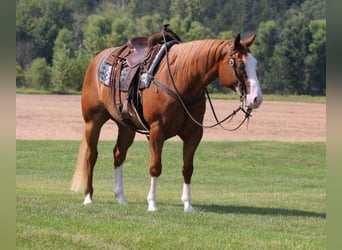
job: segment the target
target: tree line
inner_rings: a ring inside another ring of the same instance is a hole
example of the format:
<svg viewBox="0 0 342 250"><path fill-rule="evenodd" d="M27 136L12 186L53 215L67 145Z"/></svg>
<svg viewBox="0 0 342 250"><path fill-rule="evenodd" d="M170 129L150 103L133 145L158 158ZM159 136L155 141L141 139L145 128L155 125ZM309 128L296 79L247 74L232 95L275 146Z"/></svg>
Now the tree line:
<svg viewBox="0 0 342 250"><path fill-rule="evenodd" d="M183 41L187 41L210 38L231 39L237 33L241 33L243 38L257 32L257 37L251 49L258 62L257 71L264 93L291 94L326 95L326 55L325 51L326 39L326 6L324 0L198 0L167 0L163 1L137 0L17 0L16 17L16 87L42 89L63 93L72 90L80 91L87 64L103 48L118 46L135 36L148 36L161 30L163 24L168 23L171 29L181 37ZM211 85L210 91L224 91L217 82Z"/></svg>

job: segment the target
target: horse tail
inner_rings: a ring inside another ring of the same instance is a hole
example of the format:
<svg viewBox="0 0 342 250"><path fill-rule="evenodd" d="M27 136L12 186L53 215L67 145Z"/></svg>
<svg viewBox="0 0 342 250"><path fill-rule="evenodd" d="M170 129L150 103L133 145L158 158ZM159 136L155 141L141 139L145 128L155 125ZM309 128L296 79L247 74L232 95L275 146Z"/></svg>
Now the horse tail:
<svg viewBox="0 0 342 250"><path fill-rule="evenodd" d="M87 174L87 162L86 158L87 148L87 143L85 137L84 137L80 145L79 150L76 167L74 173L72 180L71 189L73 191L79 191L86 186Z"/></svg>

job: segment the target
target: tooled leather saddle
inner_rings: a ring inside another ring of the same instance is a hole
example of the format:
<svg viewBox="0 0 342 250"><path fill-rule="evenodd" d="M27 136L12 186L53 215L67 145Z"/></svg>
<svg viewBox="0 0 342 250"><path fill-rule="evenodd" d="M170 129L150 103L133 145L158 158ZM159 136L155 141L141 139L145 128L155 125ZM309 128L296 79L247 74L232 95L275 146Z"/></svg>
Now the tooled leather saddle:
<svg viewBox="0 0 342 250"><path fill-rule="evenodd" d="M149 134L149 126L143 117L142 110L142 102L141 91L149 87L152 78L167 50L174 44L181 42L181 40L172 30L168 29L168 25L164 25L162 31L149 37L136 37L131 39L125 44L119 47L110 54L106 59L106 63L112 66L109 80L110 96L115 106L125 125L138 132L144 134Z"/></svg>

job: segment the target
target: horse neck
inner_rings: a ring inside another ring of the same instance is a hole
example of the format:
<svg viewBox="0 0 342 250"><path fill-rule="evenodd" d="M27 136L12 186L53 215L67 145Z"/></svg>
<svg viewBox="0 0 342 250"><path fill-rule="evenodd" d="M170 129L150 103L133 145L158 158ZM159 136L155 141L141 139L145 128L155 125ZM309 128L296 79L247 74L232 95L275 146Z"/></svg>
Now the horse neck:
<svg viewBox="0 0 342 250"><path fill-rule="evenodd" d="M177 50L172 51L176 57L173 63L175 72L182 72L180 73L176 73L174 79L177 85L182 84L179 87L184 94L191 93L195 95L202 94L204 88L210 83L218 77L219 64L225 55L228 42L223 40L201 40L180 44L177 48Z"/></svg>

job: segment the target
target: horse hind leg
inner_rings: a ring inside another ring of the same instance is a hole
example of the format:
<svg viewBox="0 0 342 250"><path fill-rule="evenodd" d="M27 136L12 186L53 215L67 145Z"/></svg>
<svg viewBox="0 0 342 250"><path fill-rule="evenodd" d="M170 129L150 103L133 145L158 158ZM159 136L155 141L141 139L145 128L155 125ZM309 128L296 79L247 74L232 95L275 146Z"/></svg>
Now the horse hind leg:
<svg viewBox="0 0 342 250"><path fill-rule="evenodd" d="M87 121L85 125L84 135L79 149L78 159L72 181L71 190L78 191L84 187L85 198L83 204L87 205L88 204L92 203L93 190L93 172L94 168L98 155L97 146L101 128L104 123L108 120L107 116L99 115L94 117L94 119Z"/></svg>
<svg viewBox="0 0 342 250"><path fill-rule="evenodd" d="M133 141L134 141L135 133L134 131L128 128L121 125L118 125L118 132L117 141L115 146L113 150L114 164L115 171L114 174L114 193L118 201L118 203L123 205L128 204L124 195L123 180L123 164L126 158L128 148L132 145Z"/></svg>

